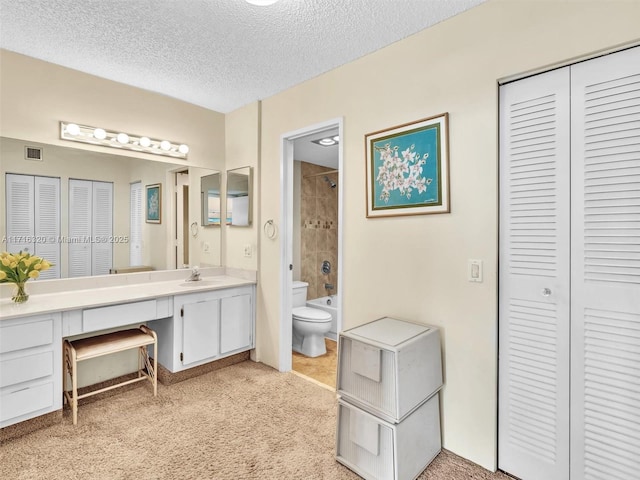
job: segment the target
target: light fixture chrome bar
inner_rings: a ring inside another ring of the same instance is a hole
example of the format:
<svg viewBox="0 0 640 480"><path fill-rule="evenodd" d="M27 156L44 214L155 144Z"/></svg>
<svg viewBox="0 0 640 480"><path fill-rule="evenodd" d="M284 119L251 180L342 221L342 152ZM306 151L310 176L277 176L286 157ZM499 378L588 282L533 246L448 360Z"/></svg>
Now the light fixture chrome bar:
<svg viewBox="0 0 640 480"><path fill-rule="evenodd" d="M60 138L66 140L92 144L97 145L159 155L167 156L175 158L187 159L189 148L186 144L181 144L166 140L159 140L144 136L140 136L132 134L95 127L60 121Z"/></svg>

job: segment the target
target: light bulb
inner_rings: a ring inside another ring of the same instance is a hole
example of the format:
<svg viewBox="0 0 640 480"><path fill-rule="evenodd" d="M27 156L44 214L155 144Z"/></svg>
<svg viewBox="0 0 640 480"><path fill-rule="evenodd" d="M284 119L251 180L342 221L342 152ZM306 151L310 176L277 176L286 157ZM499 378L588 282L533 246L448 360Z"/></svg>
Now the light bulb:
<svg viewBox="0 0 640 480"><path fill-rule="evenodd" d="M160 142L160 148L165 151L169 151L171 148L171 143L168 141L164 140Z"/></svg>
<svg viewBox="0 0 640 480"><path fill-rule="evenodd" d="M151 145L151 141L149 137L143 136L144 137L140 137L139 142L140 146L147 148Z"/></svg>
<svg viewBox="0 0 640 480"><path fill-rule="evenodd" d="M332 145L336 143L333 139L329 138L324 138L319 141L319 142L321 145L326 146Z"/></svg>
<svg viewBox="0 0 640 480"><path fill-rule="evenodd" d="M189 148L188 145L184 144L182 144L178 147L178 151L182 154L186 154L185 155L189 152Z"/></svg>
<svg viewBox="0 0 640 480"><path fill-rule="evenodd" d="M340 137L338 136L334 136L333 139L335 142L339 142Z"/></svg>
<svg viewBox="0 0 640 480"><path fill-rule="evenodd" d="M116 138L119 143L123 144L127 144L129 141L129 136L125 133L118 133L117 137Z"/></svg>
<svg viewBox="0 0 640 480"><path fill-rule="evenodd" d="M97 129L94 129L93 135L96 139L103 140L106 138L106 132L104 129L100 128L95 128Z"/></svg>
<svg viewBox="0 0 640 480"><path fill-rule="evenodd" d="M66 129L67 133L73 136L75 136L79 134L80 132L80 128L77 124L71 123L69 124L67 124Z"/></svg>

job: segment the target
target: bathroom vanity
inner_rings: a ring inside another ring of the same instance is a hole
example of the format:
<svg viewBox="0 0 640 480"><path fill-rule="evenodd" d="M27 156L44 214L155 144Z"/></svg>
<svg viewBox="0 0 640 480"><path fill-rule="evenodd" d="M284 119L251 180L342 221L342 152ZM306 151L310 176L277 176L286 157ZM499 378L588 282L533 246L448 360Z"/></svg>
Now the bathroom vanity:
<svg viewBox="0 0 640 480"><path fill-rule="evenodd" d="M75 289L56 292L32 294L28 302L21 305L15 305L8 299L0 299L0 428L62 409L62 342L64 338L80 335L88 336L110 329L145 323L158 334L158 362L171 372L177 372L255 348L255 273L237 275L225 274L224 269L215 269L218 274L210 276L199 282L184 282L184 272L153 272L146 274L117 275L95 279L92 284L109 284L95 288Z"/></svg>

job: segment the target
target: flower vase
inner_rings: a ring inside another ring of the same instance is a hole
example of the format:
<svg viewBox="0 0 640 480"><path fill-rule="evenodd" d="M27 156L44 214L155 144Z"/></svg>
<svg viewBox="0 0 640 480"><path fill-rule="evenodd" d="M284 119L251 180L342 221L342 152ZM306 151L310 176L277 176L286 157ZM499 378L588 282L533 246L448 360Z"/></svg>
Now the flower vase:
<svg viewBox="0 0 640 480"><path fill-rule="evenodd" d="M16 303L23 303L27 301L29 297L25 289L25 282L20 282L15 284L16 287L13 295L11 299Z"/></svg>

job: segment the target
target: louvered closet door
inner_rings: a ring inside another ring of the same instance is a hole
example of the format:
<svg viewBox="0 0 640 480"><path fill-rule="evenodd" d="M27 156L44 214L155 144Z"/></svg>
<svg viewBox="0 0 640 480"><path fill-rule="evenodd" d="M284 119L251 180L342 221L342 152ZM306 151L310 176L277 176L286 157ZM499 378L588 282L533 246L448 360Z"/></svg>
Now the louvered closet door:
<svg viewBox="0 0 640 480"><path fill-rule="evenodd" d="M572 344L571 479L636 480L640 477L640 47L575 65L572 69Z"/></svg>
<svg viewBox="0 0 640 480"><path fill-rule="evenodd" d="M142 265L142 228L143 216L142 187L141 182L130 183L130 223L129 246L129 266L135 266Z"/></svg>
<svg viewBox="0 0 640 480"><path fill-rule="evenodd" d="M35 249L34 246L34 238L35 234L34 225L34 177L30 175L10 174L6 174L6 226L7 238L6 247L8 252L15 253L22 251L33 254Z"/></svg>
<svg viewBox="0 0 640 480"><path fill-rule="evenodd" d="M35 249L35 254L49 261L53 266L48 270L41 272L39 279L53 279L60 278L60 179L51 177L42 177L36 176L34 180L35 192L35 234L36 238Z"/></svg>
<svg viewBox="0 0 640 480"><path fill-rule="evenodd" d="M87 276L91 275L91 243L92 227L91 223L92 215L92 181L69 179L69 242L68 252L69 258L69 277Z"/></svg>
<svg viewBox="0 0 640 480"><path fill-rule="evenodd" d="M92 245L92 275L104 275L109 274L110 269L112 268L113 244L112 238L113 234L113 184L109 182L101 182L93 181L93 188L92 217L92 230L94 241Z"/></svg>
<svg viewBox="0 0 640 480"><path fill-rule="evenodd" d="M569 68L564 68L500 87L500 266L499 305L500 324L499 349L499 468L526 480L567 480L569 476L569 172Z"/></svg>

